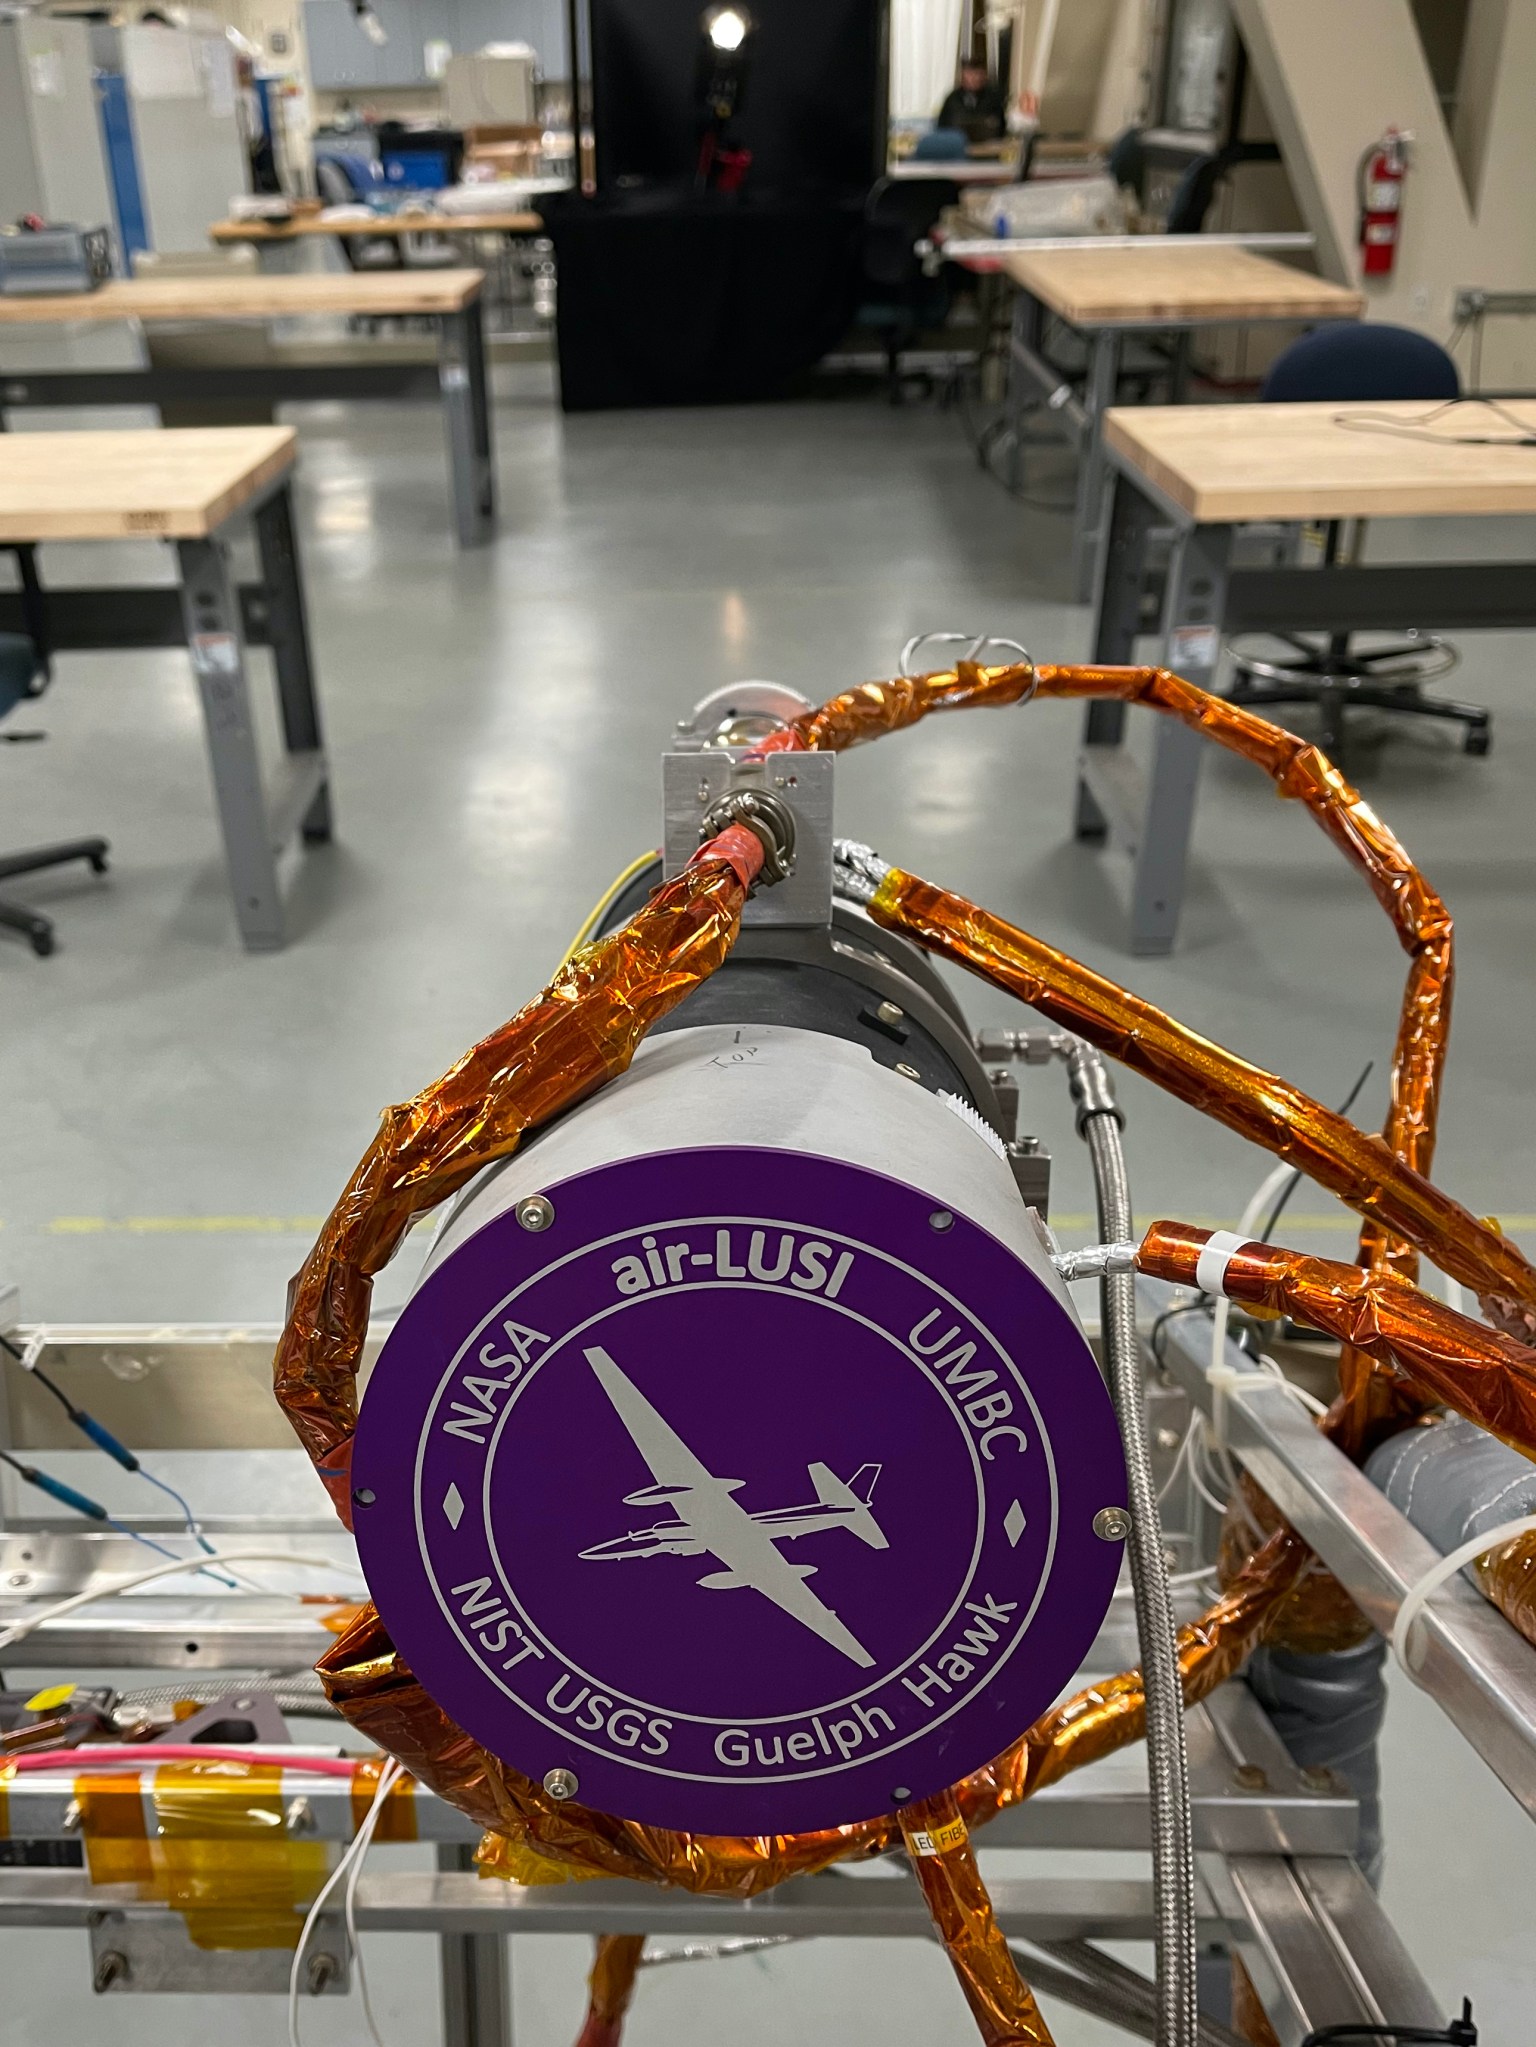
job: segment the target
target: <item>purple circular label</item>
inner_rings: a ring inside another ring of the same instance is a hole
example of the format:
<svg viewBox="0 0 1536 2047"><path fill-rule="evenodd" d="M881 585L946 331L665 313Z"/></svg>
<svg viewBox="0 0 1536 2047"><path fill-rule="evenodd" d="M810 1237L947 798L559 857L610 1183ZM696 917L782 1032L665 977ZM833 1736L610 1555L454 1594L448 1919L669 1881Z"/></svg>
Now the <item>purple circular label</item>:
<svg viewBox="0 0 1536 2047"><path fill-rule="evenodd" d="M838 1162L775 1151L713 1148L623 1162L550 1186L554 1224L532 1235L504 1212L459 1248L421 1285L387 1342L366 1391L353 1464L358 1542L370 1587L396 1643L432 1697L479 1742L534 1779L568 1768L582 1803L662 1827L732 1833L803 1831L863 1819L952 1782L1003 1750L1070 1682L1109 1604L1121 1551L1092 1534L1094 1514L1125 1501L1123 1462L1109 1397L1080 1332L1049 1290L998 1241L961 1217L937 1230L931 1200L892 1179Z"/></svg>

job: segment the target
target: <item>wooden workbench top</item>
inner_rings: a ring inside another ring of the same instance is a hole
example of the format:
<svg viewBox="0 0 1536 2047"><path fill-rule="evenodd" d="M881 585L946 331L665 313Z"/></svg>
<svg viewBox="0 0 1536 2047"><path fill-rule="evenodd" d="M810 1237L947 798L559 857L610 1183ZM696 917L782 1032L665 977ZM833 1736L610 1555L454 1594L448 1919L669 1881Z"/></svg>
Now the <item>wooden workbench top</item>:
<svg viewBox="0 0 1536 2047"><path fill-rule="evenodd" d="M1349 319L1359 317L1365 304L1360 294L1250 250L1229 246L1160 245L1158 237L1149 236L1135 247L1046 249L1005 256L1002 267L1012 279L1071 325L1083 328L1250 321Z"/></svg>
<svg viewBox="0 0 1536 2047"><path fill-rule="evenodd" d="M294 464L296 432L287 426L0 433L0 543L152 536L196 539L208 535Z"/></svg>
<svg viewBox="0 0 1536 2047"><path fill-rule="evenodd" d="M1193 518L1201 523L1536 512L1536 446L1520 446L1518 427L1475 399L1448 407L1418 400L1360 404L1280 404L1115 408L1104 415L1104 446ZM1536 436L1536 400L1517 400L1503 408ZM1457 437L1492 437L1503 445L1459 445Z"/></svg>
<svg viewBox="0 0 1536 2047"><path fill-rule="evenodd" d="M0 297L0 326L60 321L264 319L319 314L427 314L459 311L479 296L485 273L477 268L287 275L245 274L113 280L86 294Z"/></svg>
<svg viewBox="0 0 1536 2047"><path fill-rule="evenodd" d="M413 234L461 234L473 232L538 233L543 227L542 215L531 210L489 211L472 214L406 214L374 216L368 219L327 220L315 215L300 215L282 223L259 220L222 220L209 227L209 238L217 244L263 244L312 237L402 237Z"/></svg>

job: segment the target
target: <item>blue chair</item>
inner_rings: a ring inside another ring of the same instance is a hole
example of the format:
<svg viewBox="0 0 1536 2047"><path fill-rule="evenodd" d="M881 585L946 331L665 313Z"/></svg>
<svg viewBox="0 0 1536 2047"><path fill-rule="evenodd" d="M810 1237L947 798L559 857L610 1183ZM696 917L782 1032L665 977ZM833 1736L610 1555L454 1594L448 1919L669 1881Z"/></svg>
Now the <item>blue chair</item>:
<svg viewBox="0 0 1536 2047"><path fill-rule="evenodd" d="M913 161L955 161L966 158L969 140L961 129L933 128L919 137L911 153Z"/></svg>
<svg viewBox="0 0 1536 2047"><path fill-rule="evenodd" d="M1261 710L1303 703L1320 707L1324 748L1331 753L1343 748L1345 711L1363 708L1452 721L1465 727L1463 745L1468 754L1486 755L1491 743L1491 713L1485 708L1424 695L1424 685L1449 673L1459 663L1459 650L1437 636L1409 629L1400 642L1361 650L1348 632L1330 633L1320 645L1302 634L1242 635L1231 643L1234 676L1228 698ZM1394 400L1453 401L1461 395L1456 363L1436 341L1416 331L1373 321L1325 324L1294 343L1272 365L1261 388L1261 402L1369 404ZM1296 650L1290 657L1266 658L1249 648L1250 641L1279 639ZM1341 526L1332 521L1325 530L1324 562L1337 561Z"/></svg>
<svg viewBox="0 0 1536 2047"><path fill-rule="evenodd" d="M52 675L46 640L46 611L31 546L12 549L19 564L23 618L29 630L23 633L0 632L0 720L18 703L39 696ZM80 859L87 861L97 874L107 870L108 841L96 836L0 856L0 880L48 869ZM43 957L54 950L53 926L49 918L0 898L0 926L19 931L28 938L35 953ZM39 737L35 734L0 735L15 740Z"/></svg>

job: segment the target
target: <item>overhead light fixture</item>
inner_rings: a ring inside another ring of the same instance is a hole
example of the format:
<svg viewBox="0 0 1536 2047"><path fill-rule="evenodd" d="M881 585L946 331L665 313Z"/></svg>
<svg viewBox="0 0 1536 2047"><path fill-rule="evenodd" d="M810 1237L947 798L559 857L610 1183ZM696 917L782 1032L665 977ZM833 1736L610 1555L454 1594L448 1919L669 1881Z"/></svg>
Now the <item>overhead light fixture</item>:
<svg viewBox="0 0 1536 2047"><path fill-rule="evenodd" d="M718 6L707 11L704 17L703 26L708 39L715 49L724 54L734 53L741 48L752 28L752 19L745 9L734 6Z"/></svg>
<svg viewBox="0 0 1536 2047"><path fill-rule="evenodd" d="M382 47L388 42L388 35L381 21L367 0L351 0L355 19L364 34L375 46Z"/></svg>

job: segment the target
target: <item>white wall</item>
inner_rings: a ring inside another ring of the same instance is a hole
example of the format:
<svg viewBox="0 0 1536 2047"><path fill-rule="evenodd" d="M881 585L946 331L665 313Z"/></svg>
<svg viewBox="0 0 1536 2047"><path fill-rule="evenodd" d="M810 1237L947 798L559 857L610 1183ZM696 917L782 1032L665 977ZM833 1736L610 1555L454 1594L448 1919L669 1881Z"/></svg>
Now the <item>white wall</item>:
<svg viewBox="0 0 1536 2047"><path fill-rule="evenodd" d="M1319 269L1342 282L1359 282L1369 301L1369 316L1413 327L1446 342L1450 335L1457 287L1536 291L1536 0L1478 0L1499 12L1475 14L1469 23L1458 119L1461 156L1442 114L1407 0L1232 0L1307 225L1317 237ZM1414 133L1413 155L1404 188L1401 237L1394 274L1387 280L1361 280L1356 239L1355 167L1362 152L1390 124ZM1486 329L1482 380L1490 386L1536 388L1536 318L1493 320Z"/></svg>

